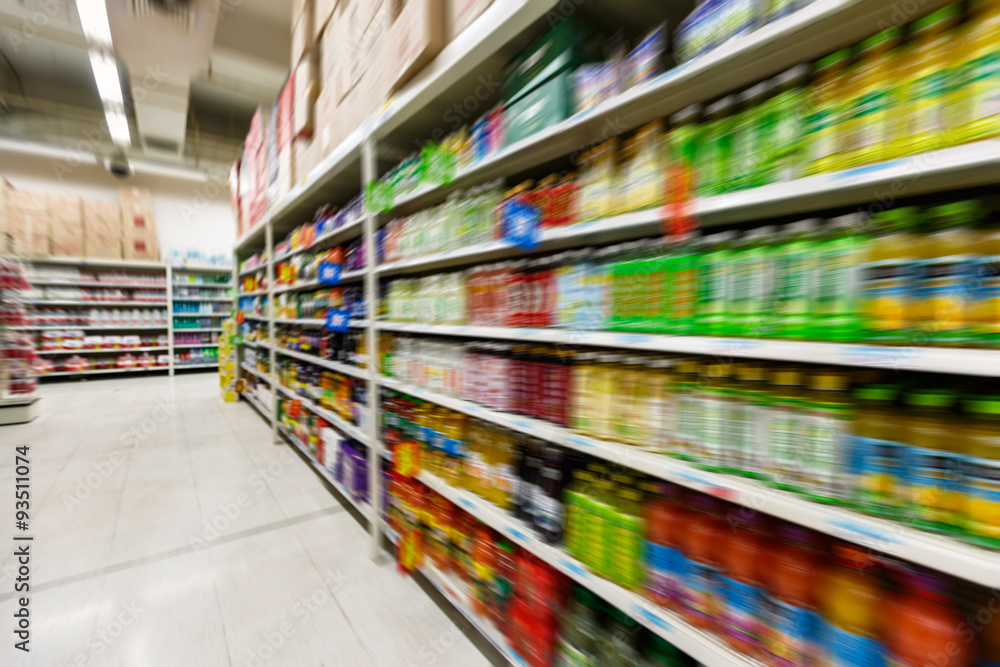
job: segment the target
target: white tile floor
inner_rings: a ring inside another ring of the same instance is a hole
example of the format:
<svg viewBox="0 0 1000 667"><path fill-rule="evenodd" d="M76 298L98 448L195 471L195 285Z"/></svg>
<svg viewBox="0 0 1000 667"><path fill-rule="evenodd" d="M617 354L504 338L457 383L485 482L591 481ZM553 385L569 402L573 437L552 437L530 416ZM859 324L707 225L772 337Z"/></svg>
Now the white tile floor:
<svg viewBox="0 0 1000 667"><path fill-rule="evenodd" d="M390 559L371 560L367 535L288 445L273 445L268 426L247 403L225 404L218 397L217 375L206 374L51 384L42 386L41 418L28 425L0 427L0 609L0 666L192 667L288 665L363 667L476 666L490 663L416 583L399 575ZM12 555L14 446L30 444L32 491L32 634L30 655L14 650L10 627L15 569Z"/></svg>

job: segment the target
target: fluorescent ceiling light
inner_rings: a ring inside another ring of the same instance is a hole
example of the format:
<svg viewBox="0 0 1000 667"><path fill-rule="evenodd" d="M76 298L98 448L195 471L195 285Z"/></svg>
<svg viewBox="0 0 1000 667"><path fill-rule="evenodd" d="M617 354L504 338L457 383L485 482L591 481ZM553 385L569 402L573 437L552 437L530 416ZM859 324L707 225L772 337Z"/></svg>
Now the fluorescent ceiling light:
<svg viewBox="0 0 1000 667"><path fill-rule="evenodd" d="M121 109L117 109L105 108L105 115L111 137L115 144L129 146L131 143L128 120L124 113Z"/></svg>
<svg viewBox="0 0 1000 667"><path fill-rule="evenodd" d="M116 109L122 109L124 105L123 95L120 81L119 72L115 58L110 53L91 50L89 56L100 96L106 107L111 106Z"/></svg>
<svg viewBox="0 0 1000 667"><path fill-rule="evenodd" d="M113 46L105 0L76 0L76 4L83 31L89 44L102 46L109 49Z"/></svg>

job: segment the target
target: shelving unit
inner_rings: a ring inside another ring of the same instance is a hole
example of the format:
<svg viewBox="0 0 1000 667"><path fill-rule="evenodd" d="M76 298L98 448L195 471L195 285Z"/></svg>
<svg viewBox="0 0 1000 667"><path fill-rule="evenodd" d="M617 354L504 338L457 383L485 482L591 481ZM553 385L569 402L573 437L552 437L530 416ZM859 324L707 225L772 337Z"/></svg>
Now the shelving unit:
<svg viewBox="0 0 1000 667"><path fill-rule="evenodd" d="M171 326L170 337L171 375L178 370L205 370L218 368L217 348L218 342L216 337L207 338L202 334L200 344L178 343L178 334L189 333L221 333L221 329L197 329L177 328L176 323L178 318L187 318L221 320L230 317L234 305L231 296L235 284L232 279L232 267L200 266L172 267L171 283ZM177 304L195 304L199 311L207 305L210 312L187 313L177 311ZM215 291L211 296L190 296L179 292L193 289L203 292ZM177 354L193 354L197 360L193 363L179 359ZM208 361L196 361L204 358L206 352ZM174 350L185 350L188 352L178 353Z"/></svg>
<svg viewBox="0 0 1000 667"><path fill-rule="evenodd" d="M55 308L107 310L126 308L144 311L155 309L163 314L163 323L153 325L125 323L110 326L89 324L41 325L18 327L18 330L34 333L65 331L81 331L93 335L135 335L153 331L166 333L165 344L112 348L36 350L38 356L58 359L75 354L88 357L139 352L160 353L156 367L151 369L128 369L106 368L78 371L62 370L41 374L39 378L67 378L106 374L164 370L205 370L217 367L217 360L210 363L178 363L175 359L175 349L194 350L215 350L218 346L214 340L200 344L175 343L177 333L220 333L222 328L174 329L172 312L176 303L221 304L228 308L224 313L190 313L190 317L209 317L217 320L230 316L232 282L200 282L204 277L230 276L232 268L211 266L169 266L164 263L64 258L39 258L28 260L33 269L32 286L34 290L57 290L69 288L88 295L95 290L122 290L125 297L117 300L82 298L35 298L30 301L36 310ZM162 293L161 300L129 299L128 294L137 291ZM198 289L198 296L187 296L186 289ZM130 276L129 280L113 280L115 274Z"/></svg>
<svg viewBox="0 0 1000 667"><path fill-rule="evenodd" d="M609 124L621 135L697 102L706 102L871 36L896 8L890 0L818 0L750 34L729 41L706 54L586 111L542 130L457 173L445 186L429 185L397 198L388 214L371 213L320 237L311 245L274 258L274 246L323 203L345 203L379 178L379 170L415 138L426 138L428 110L448 109L465 91L470 76L558 5L554 0L497 2L431 64L424 76L350 136L266 214L261 224L238 239L234 251L236 265L259 250L271 259L261 266L233 273L235 277L262 272L270 288L239 295L267 297L267 313L244 318L254 326L265 327L270 341L280 325L324 328L324 319L275 318L274 296L322 288L318 282L274 287L276 265L298 253L363 237L368 269L344 274L344 279L363 281L369 313L377 312L382 278L415 275L528 256L520 247L500 241L377 265L375 254L377 230L387 221L441 203L457 190L478 186L497 178L530 174L606 136ZM549 423L501 412L380 375L375 354L365 370L268 344L244 342L241 347L269 351L272 370L284 356L367 381L369 401L365 432L278 383L275 379L241 363L240 371L271 383L275 390L270 407L245 396L264 416L277 414L279 396L291 397L346 435L369 445L370 494L381 497L379 468L386 453L377 429L381 390L394 390L695 490L987 587L1000 588L1000 554L949 538L841 508L816 503L745 478L708 472L666 455L580 435ZM368 350L379 350L380 332L575 346L992 377L1000 377L1000 350L876 345L512 327L454 326L378 321L374 313L365 320L351 320L350 327L364 328ZM693 200L693 212L705 227L870 203L883 190L904 183L906 197L1000 183L1000 140L988 140L901 159ZM481 498L423 472L419 480L709 667L758 664L639 596L593 574L561 550L538 539L528 527ZM543 231L537 252L615 243L660 235L671 211L658 207ZM430 566L423 573L497 648L511 664L524 664L486 622L472 614L460 586ZM369 513L373 554L379 553L382 536L395 537L378 513ZM296 438L272 421L276 443L282 436L306 454L323 475L327 474ZM920 8L921 16L945 4L935 0Z"/></svg>

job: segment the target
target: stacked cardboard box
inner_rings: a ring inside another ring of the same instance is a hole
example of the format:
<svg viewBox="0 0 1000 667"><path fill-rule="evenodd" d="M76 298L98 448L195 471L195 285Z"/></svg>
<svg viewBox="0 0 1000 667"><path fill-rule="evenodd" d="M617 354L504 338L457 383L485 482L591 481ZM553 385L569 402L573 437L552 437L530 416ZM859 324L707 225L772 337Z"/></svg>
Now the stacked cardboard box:
<svg viewBox="0 0 1000 667"><path fill-rule="evenodd" d="M49 218L48 197L43 193L19 190L10 190L7 196L7 231L11 244L11 250L16 254L34 257L46 257L50 255L48 229Z"/></svg>
<svg viewBox="0 0 1000 667"><path fill-rule="evenodd" d="M120 203L95 200L83 200L84 254L89 259L122 259L122 220Z"/></svg>
<svg viewBox="0 0 1000 667"><path fill-rule="evenodd" d="M124 259L129 260L155 261L159 259L160 255L158 247L151 195L149 190L140 188L120 188L120 195L122 222L122 235Z"/></svg>
<svg viewBox="0 0 1000 667"><path fill-rule="evenodd" d="M83 206L82 200L79 196L53 195L50 199L50 210L49 231L51 254L56 257L84 257L84 239Z"/></svg>

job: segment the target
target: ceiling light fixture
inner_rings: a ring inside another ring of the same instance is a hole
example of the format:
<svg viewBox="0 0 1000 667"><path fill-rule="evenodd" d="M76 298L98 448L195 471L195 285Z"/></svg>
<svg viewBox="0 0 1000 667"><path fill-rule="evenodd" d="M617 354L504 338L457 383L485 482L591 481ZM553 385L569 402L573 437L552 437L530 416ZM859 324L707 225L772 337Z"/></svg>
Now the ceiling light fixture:
<svg viewBox="0 0 1000 667"><path fill-rule="evenodd" d="M131 146L131 140L128 120L123 111L105 107L105 116L112 139L116 145L123 146Z"/></svg>
<svg viewBox="0 0 1000 667"><path fill-rule="evenodd" d="M124 103L118 68L114 56L106 52L102 52L91 50L89 55L99 94L105 105L120 109L124 107Z"/></svg>
<svg viewBox="0 0 1000 667"><path fill-rule="evenodd" d="M93 46L99 46L109 50L112 46L112 40L105 0L75 0L82 28L89 44Z"/></svg>

